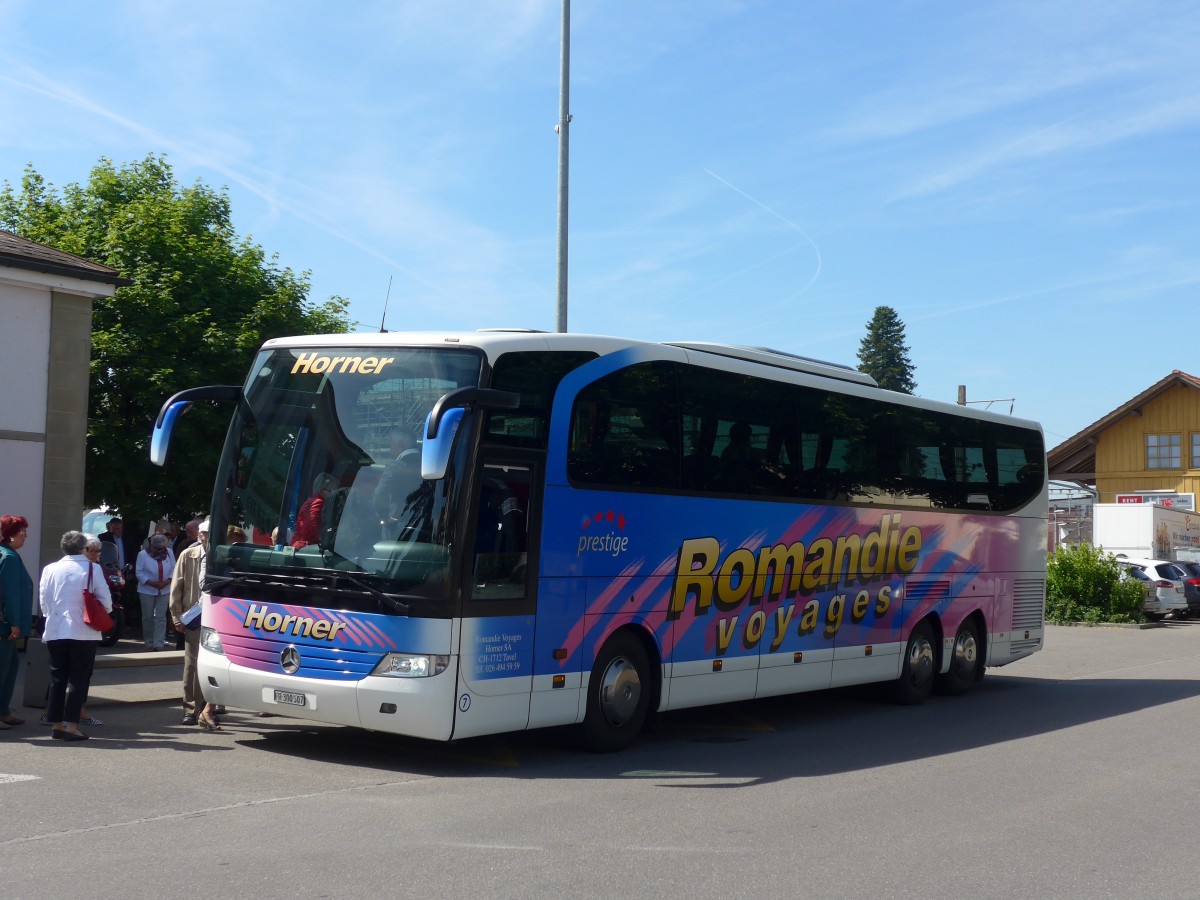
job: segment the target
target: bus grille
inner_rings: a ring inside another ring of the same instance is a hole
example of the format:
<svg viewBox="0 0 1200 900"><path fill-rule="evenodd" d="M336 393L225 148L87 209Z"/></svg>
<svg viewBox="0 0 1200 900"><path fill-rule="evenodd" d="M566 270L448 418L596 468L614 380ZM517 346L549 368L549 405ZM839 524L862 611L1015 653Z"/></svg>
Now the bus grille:
<svg viewBox="0 0 1200 900"><path fill-rule="evenodd" d="M1045 582L1041 580L1018 580L1014 582L1011 630L1015 631L1026 628L1041 628L1044 623Z"/></svg>
<svg viewBox="0 0 1200 900"><path fill-rule="evenodd" d="M1028 655L1038 650L1041 644L1040 639L1029 639L1031 640L1011 641L1009 649L1012 658Z"/></svg>
<svg viewBox="0 0 1200 900"><path fill-rule="evenodd" d="M906 585L906 595L908 600L925 601L936 601L944 599L949 596L950 589L949 582L944 580L936 581L910 581Z"/></svg>

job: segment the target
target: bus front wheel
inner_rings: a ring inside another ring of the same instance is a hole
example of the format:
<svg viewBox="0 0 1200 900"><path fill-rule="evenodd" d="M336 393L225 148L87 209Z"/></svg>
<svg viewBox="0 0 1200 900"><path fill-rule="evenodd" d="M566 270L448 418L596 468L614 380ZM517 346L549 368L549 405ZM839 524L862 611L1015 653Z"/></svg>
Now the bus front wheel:
<svg viewBox="0 0 1200 900"><path fill-rule="evenodd" d="M899 703L906 705L914 705L922 703L928 696L935 680L937 657L932 630L928 622L921 622L913 629L906 647L901 675L893 685L893 697Z"/></svg>
<svg viewBox="0 0 1200 900"><path fill-rule="evenodd" d="M626 748L638 734L646 720L651 691L648 660L643 646L633 635L626 632L618 632L605 643L595 662L587 690L586 716L580 726L581 745L594 752L614 752Z"/></svg>

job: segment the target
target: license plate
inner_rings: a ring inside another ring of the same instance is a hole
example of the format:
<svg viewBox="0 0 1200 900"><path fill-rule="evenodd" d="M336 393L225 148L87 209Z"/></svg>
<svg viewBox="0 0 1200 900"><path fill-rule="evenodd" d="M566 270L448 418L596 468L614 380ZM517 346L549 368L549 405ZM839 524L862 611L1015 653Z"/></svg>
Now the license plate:
<svg viewBox="0 0 1200 900"><path fill-rule="evenodd" d="M290 692L276 689L274 692L274 700L278 703L292 705L302 707L306 706L306 697L304 693Z"/></svg>

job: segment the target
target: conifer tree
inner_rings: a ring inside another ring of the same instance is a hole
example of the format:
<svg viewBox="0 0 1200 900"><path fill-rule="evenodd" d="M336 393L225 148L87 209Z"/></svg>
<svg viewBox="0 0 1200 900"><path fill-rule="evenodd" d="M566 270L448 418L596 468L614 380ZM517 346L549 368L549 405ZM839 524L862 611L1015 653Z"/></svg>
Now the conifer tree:
<svg viewBox="0 0 1200 900"><path fill-rule="evenodd" d="M894 309L888 306L878 306L867 326L867 334L861 341L858 353L859 369L874 378L881 388L911 394L915 391L914 369L905 340L904 324Z"/></svg>

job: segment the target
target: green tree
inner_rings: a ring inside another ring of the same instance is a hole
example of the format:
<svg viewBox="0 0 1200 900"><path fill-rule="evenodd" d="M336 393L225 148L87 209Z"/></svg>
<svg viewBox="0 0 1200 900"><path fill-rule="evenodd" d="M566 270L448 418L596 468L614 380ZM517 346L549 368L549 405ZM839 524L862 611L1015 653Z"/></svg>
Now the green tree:
<svg viewBox="0 0 1200 900"><path fill-rule="evenodd" d="M878 306L867 326L867 334L861 341L858 353L859 369L874 378L880 386L886 389L911 394L915 391L914 369L905 340L905 331L903 323L894 309L887 306Z"/></svg>
<svg viewBox="0 0 1200 900"><path fill-rule="evenodd" d="M241 384L258 346L267 339L292 334L349 331L346 300L336 296L320 304L308 302L309 276L281 266L248 238L238 238L232 225L228 194L200 183L181 188L165 158L151 154L142 161L119 167L104 158L93 168L87 185L70 184L59 192L29 166L17 192L6 180L0 193L0 226L34 241L114 267L129 283L118 288L114 297L94 302L85 500L90 505L111 504L137 524L167 514L180 520L209 507L216 464L231 410L198 403L179 425L167 468L149 464L148 445L152 423L165 398L181 389L206 384Z"/></svg>

